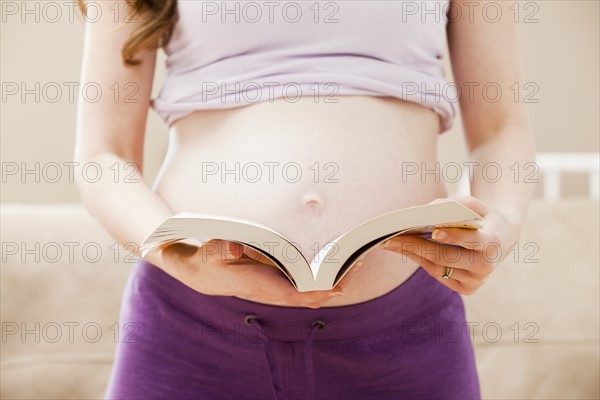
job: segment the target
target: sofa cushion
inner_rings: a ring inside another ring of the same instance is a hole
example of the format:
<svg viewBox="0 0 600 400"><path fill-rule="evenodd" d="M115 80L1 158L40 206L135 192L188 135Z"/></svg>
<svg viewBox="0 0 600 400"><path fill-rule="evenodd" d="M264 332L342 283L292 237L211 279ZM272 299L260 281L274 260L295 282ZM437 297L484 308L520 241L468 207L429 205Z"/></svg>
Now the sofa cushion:
<svg viewBox="0 0 600 400"><path fill-rule="evenodd" d="M483 396L489 399L527 398L600 399L599 376L600 271L599 248L599 203L585 198L573 198L554 202L535 200L530 207L526 225L516 248L496 269L485 284L472 296L463 296L467 312L467 319L473 328L473 336Z"/></svg>
<svg viewBox="0 0 600 400"><path fill-rule="evenodd" d="M2 245L1 289L2 341L1 398L101 398L109 375L116 342L129 332L118 326L119 306L127 276L136 259L118 245L87 212L83 207L77 204L49 205L12 205L2 205L1 223Z"/></svg>

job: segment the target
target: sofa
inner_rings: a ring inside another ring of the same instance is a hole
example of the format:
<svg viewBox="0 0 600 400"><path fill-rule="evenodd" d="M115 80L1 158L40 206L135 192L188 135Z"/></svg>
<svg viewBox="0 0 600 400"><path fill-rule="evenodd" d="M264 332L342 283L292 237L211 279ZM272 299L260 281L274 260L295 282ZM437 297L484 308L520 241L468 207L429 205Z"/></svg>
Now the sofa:
<svg viewBox="0 0 600 400"><path fill-rule="evenodd" d="M116 343L128 334L126 327L118 326L119 307L124 285L136 259L118 245L92 218L80 204L51 204L45 205L3 204L1 208L2 255L0 304L2 329L0 381L2 399L97 399L102 397L110 372ZM585 198L571 198L553 202L536 199L531 206L526 227L518 245L478 292L470 296L463 296L474 345L483 399L600 399L599 342L599 203Z"/></svg>

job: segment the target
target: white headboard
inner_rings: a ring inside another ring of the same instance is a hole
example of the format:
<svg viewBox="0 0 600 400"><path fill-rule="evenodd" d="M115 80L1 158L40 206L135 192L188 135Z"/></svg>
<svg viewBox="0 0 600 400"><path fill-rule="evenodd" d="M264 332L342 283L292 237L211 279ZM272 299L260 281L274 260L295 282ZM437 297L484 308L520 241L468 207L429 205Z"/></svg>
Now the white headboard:
<svg viewBox="0 0 600 400"><path fill-rule="evenodd" d="M561 197L561 183L562 185L561 173L566 172L578 172L588 175L588 198L595 200L599 200L600 178L600 153L596 152L542 152L536 154L536 163L539 169L535 177L542 178L543 190L543 198L548 201L558 201ZM469 170L465 169L458 184L456 193L460 195L467 195L470 193L469 180L470 182Z"/></svg>

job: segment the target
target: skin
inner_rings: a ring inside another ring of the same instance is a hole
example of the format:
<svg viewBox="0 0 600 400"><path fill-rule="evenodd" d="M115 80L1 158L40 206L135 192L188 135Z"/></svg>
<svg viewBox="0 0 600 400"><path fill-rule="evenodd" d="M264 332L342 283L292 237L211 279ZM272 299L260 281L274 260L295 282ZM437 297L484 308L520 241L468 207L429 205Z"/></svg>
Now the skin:
<svg viewBox="0 0 600 400"><path fill-rule="evenodd" d="M503 173L501 179L492 183L490 179L482 179L481 168L476 168L471 186L471 196L455 198L484 217L484 228L476 231L461 229L439 229L433 232L433 238L443 243L462 245L465 249L452 248L450 252L444 244L433 246L423 239L414 237L396 237L388 250L405 254L420 264L432 276L452 289L466 295L472 295L486 282L499 263L507 257L520 237L527 210L533 194L534 185L522 178L517 180L509 168L517 162L521 167L534 160L534 145L524 104L513 100L512 96L502 96L500 101L493 103L485 100L480 91L475 91L473 98L462 97L460 101L464 129L470 160L485 165L493 162L499 164ZM448 25L448 37L453 71L456 83L473 82L496 82L503 88L509 88L513 82L524 82L520 65L516 26L510 18L502 18L500 23L490 23L477 16L471 24L466 18ZM511 16L510 2L499 2L503 15ZM448 281L441 279L447 266L456 268ZM446 238L435 238L441 232L446 232ZM464 10L464 2L453 2ZM410 248L415 251L406 252Z"/></svg>
<svg viewBox="0 0 600 400"><path fill-rule="evenodd" d="M79 100L75 161L83 165L94 161L105 172L97 182L82 179L83 170L75 171L82 202L113 238L139 257L137 246L158 224L177 212L228 213L267 225L298 242L306 258L312 258L314 242L320 247L349 228L384 212L419 204L447 200L443 183L417 180L400 181L402 162L436 162L438 122L436 114L420 105L395 99L354 96L340 97L337 105L315 103L312 98L292 104L280 101L227 110L198 111L176 122L170 130L169 150L153 189L144 182L142 165L145 130L157 52L145 49L137 55L142 65L123 66L119 49L136 25L132 22L117 30L113 18L104 18L86 27L81 83L94 82L107 89L115 82L133 82L139 89L134 103L124 101L125 90L117 101L111 96L104 96L96 103ZM521 166L533 160L534 146L524 106L507 94L494 104L485 100L477 90L472 98L461 97L460 102L469 160L480 164L497 163L504 173L494 184L482 178L480 169L475 167L470 196L456 199L485 217L483 230L446 229L448 236L435 243L411 236L393 238L391 248L377 247L356 264L335 290L299 293L270 262L246 246L218 240L210 241L219 251L210 253L207 246L171 245L144 258L185 284L202 293L233 296L267 304L316 308L351 304L375 298L399 286L420 266L449 288L468 295L480 288L519 237L534 186L514 179L508 168L516 162ZM523 80L518 54L516 28L510 17L492 25L476 15L472 22L465 18L448 23L448 37L454 80L462 88L465 82L497 82L503 89ZM199 184L192 171L198 171L198 159L262 161L275 160L274 153L307 166L314 162L334 161L339 167L339 183L327 186L304 180L292 186L280 182L255 185L250 192L241 184ZM465 244L460 257L452 257L444 243ZM124 173L132 173L127 182L114 180L114 165ZM493 258L481 251L493 243L502 256ZM455 268L450 280L441 279L447 266ZM101 3L104 15L111 15L110 5ZM500 2L504 15L512 15L504 2ZM331 296L340 291L345 295Z"/></svg>

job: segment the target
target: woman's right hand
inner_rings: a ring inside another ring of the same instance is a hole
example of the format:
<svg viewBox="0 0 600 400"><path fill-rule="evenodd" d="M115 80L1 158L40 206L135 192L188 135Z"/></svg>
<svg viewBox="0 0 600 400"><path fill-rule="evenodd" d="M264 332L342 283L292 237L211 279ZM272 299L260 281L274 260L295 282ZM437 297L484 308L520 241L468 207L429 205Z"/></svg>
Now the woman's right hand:
<svg viewBox="0 0 600 400"><path fill-rule="evenodd" d="M164 265L160 268L189 287L204 294L232 296L256 302L285 306L319 308L343 290L339 285L331 290L323 290L304 292L299 292L278 268L267 258L256 250L235 242L220 240L210 240L201 247L194 246L183 243L172 244L162 250Z"/></svg>

